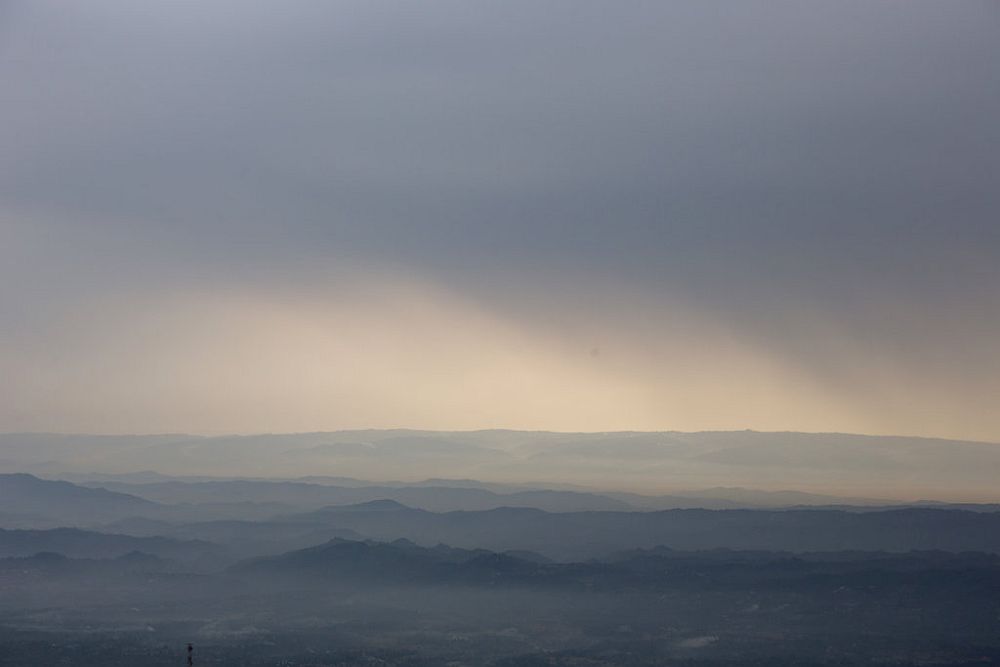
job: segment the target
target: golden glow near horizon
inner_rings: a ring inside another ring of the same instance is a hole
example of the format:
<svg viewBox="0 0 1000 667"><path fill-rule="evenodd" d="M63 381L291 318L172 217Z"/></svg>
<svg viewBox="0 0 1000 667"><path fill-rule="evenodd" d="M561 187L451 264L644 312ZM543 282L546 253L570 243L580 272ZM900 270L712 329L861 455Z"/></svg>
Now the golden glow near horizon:
<svg viewBox="0 0 1000 667"><path fill-rule="evenodd" d="M1000 432L996 416L941 403L938 391L910 384L882 361L852 358L851 389L846 391L762 346L737 338L722 325L679 303L668 309L634 300L617 306L616 318L630 314L630 321L603 321L591 312L559 324L506 317L453 291L421 281L381 278L350 281L331 291L179 293L112 302L66 315L44 335L0 349L6 378L0 418L6 429L118 433L142 432L250 433L396 427L439 429L507 428L572 431L745 429L894 433L991 440Z"/></svg>

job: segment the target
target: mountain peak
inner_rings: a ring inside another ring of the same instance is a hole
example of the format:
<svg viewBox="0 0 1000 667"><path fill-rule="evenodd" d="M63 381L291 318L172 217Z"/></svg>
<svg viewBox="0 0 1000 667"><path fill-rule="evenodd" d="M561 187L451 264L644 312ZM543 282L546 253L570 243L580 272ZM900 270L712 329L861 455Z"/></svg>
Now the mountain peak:
<svg viewBox="0 0 1000 667"><path fill-rule="evenodd" d="M412 508L397 501L389 499L378 499L370 501L336 507L335 509L345 511L391 511L408 510Z"/></svg>

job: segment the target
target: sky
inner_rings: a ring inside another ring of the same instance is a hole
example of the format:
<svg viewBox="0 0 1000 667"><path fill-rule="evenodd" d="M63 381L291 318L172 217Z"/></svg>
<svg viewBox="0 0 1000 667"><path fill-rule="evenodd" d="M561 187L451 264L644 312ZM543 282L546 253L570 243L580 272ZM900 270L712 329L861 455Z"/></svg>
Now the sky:
<svg viewBox="0 0 1000 667"><path fill-rule="evenodd" d="M987 1L550 1L329 2L0 0L0 413L0 431L249 433L392 427L445 429L516 428L579 431L757 429L903 434L1000 441L1000 27L1000 5Z"/></svg>

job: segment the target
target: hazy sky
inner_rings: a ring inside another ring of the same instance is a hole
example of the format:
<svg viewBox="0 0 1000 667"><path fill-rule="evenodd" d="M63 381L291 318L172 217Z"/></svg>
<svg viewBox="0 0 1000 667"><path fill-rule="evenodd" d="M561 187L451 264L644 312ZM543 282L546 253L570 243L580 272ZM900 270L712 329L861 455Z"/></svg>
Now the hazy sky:
<svg viewBox="0 0 1000 667"><path fill-rule="evenodd" d="M513 427L570 430L756 428L931 435L1000 440L1000 3L907 1L468 2L5 1L0 8L0 430L245 432L400 426L435 428Z"/></svg>

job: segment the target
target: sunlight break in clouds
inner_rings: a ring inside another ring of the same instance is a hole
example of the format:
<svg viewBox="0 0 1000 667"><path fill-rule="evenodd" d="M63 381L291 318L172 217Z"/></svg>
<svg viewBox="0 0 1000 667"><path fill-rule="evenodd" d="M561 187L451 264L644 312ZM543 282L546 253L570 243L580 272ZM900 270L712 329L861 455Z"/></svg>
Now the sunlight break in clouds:
<svg viewBox="0 0 1000 667"><path fill-rule="evenodd" d="M598 2L270 3L33 0L0 4L0 395L0 430L255 431L373 426L831 430L1000 440L1000 225L996 5L989 3L757 3L655 2L619 6Z"/></svg>
<svg viewBox="0 0 1000 667"><path fill-rule="evenodd" d="M131 432L140 431L253 432L354 427L480 428L491 427L579 430L712 428L723 414L731 425L787 424L789 373L723 336L679 309L672 316L689 321L675 336L650 338L609 324L589 338L502 319L485 308L439 287L413 282L354 282L330 293L231 292L165 295L156 299L108 303L68 317L44 337L2 351L9 379L3 418L23 429ZM805 426L827 414L830 406L801 382L795 420Z"/></svg>

